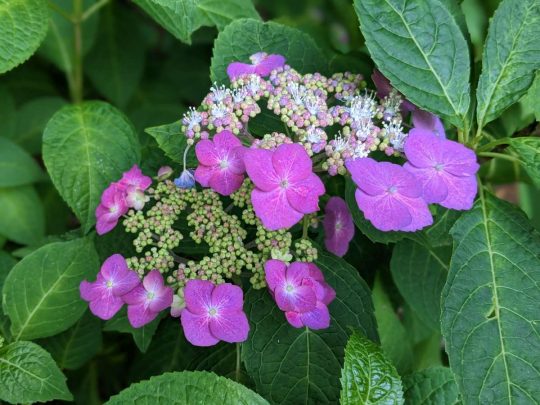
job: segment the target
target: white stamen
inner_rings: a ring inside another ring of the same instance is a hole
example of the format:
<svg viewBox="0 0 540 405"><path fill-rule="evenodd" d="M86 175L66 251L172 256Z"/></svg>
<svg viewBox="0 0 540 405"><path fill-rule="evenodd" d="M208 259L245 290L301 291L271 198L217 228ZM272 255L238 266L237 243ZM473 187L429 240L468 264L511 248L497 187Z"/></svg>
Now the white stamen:
<svg viewBox="0 0 540 405"><path fill-rule="evenodd" d="M213 95L213 101L217 103L220 103L226 98L230 91L223 85L218 86L216 82L214 82L214 87L213 85L210 89Z"/></svg>
<svg viewBox="0 0 540 405"><path fill-rule="evenodd" d="M185 113L183 118L183 122L188 128L190 131L195 125L199 125L202 121L202 116L194 107L190 107L187 113Z"/></svg>

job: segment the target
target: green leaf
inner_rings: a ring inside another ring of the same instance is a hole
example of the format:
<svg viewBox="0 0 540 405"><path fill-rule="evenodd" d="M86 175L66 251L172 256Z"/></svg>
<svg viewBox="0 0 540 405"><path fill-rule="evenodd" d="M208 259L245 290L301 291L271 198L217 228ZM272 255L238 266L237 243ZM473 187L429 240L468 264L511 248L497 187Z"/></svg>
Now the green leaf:
<svg viewBox="0 0 540 405"><path fill-rule="evenodd" d="M106 404L110 405L131 403L144 404L224 404L264 405L268 403L256 393L233 381L207 372L176 372L167 373L133 385L111 398Z"/></svg>
<svg viewBox="0 0 540 405"><path fill-rule="evenodd" d="M17 145L5 138L0 137L0 187L10 187L19 186L35 182L42 178L43 174L36 161Z"/></svg>
<svg viewBox="0 0 540 405"><path fill-rule="evenodd" d="M320 251L319 259L316 263L325 275L326 281L336 290L336 298L329 306L331 321L330 327L322 330L313 330L306 328L297 329L288 324L283 313L277 306L267 291L250 290L246 296L245 310L248 314L251 329L248 341L242 345L242 355L249 375L254 379L258 392L273 403L336 403L339 398L339 375L343 362L344 350L348 337L348 328L353 327L361 331L372 339L377 340L377 332L369 289L356 270L342 259Z"/></svg>
<svg viewBox="0 0 540 405"><path fill-rule="evenodd" d="M521 162L521 165L536 185L540 187L540 138L534 137L519 137L510 139L510 149L518 155Z"/></svg>
<svg viewBox="0 0 540 405"><path fill-rule="evenodd" d="M108 6L101 13L100 29L97 39L98 46L94 47L86 59L85 71L98 91L119 107L124 107L133 95L142 77L145 59L145 49L143 45L143 35L140 30L139 20L128 10L121 7Z"/></svg>
<svg viewBox="0 0 540 405"><path fill-rule="evenodd" d="M470 58L467 44L459 27L446 7L439 0L419 0L412 2L404 0L355 0L354 2L368 49L379 70L390 80L393 86L405 95L411 102L448 120L461 129L468 125L466 116L470 102Z"/></svg>
<svg viewBox="0 0 540 405"><path fill-rule="evenodd" d="M345 351L345 363L342 371L341 380L342 388L340 401L341 405L356 404L403 404L402 384L399 375L392 364L384 355L381 348L355 331L348 342Z"/></svg>
<svg viewBox="0 0 540 405"><path fill-rule="evenodd" d="M64 199L73 210L81 222L86 233L95 224L95 211L103 191L112 182L121 178L122 173L138 162L140 158L140 150L138 139L130 122L119 110L109 104L99 101L90 101L77 105L65 106L53 116L46 126L43 137L43 159L54 184Z"/></svg>
<svg viewBox="0 0 540 405"><path fill-rule="evenodd" d="M211 79L220 83L225 83L229 81L226 72L226 68L231 62L238 61L249 63L249 56L258 52L265 52L269 54L280 54L286 57L288 64L301 73L308 73L318 71L325 73L328 67L325 57L321 50L311 37L299 30L272 22L264 23L260 21L251 19L236 20L227 26L218 36L214 44L214 49L211 64Z"/></svg>
<svg viewBox="0 0 540 405"><path fill-rule="evenodd" d="M175 162L179 163L183 163L184 152L187 146L187 139L181 129L181 121L177 121L175 122L145 129L146 132L156 140L159 146L165 153L165 155ZM198 165L198 161L195 155L194 148L189 149L186 159L187 167L194 167Z"/></svg>
<svg viewBox="0 0 540 405"><path fill-rule="evenodd" d="M416 372L406 377L403 382L405 387L404 398L407 404L416 405L456 405L460 403L458 389L452 373L450 369L445 367L435 367Z"/></svg>
<svg viewBox="0 0 540 405"><path fill-rule="evenodd" d="M11 320L11 331L15 340L40 338L51 336L64 331L74 324L82 315L88 305L79 297L79 283L85 279L93 279L99 268L99 265L92 241L88 238L63 242L57 242L46 245L25 257L12 269L7 278L3 290L3 307L5 312Z"/></svg>
<svg viewBox="0 0 540 405"><path fill-rule="evenodd" d="M24 403L43 402L53 400L64 400L69 401L73 399L66 385L66 378L58 368L49 353L33 342L15 342L0 349L0 373L2 377L0 381L0 399L12 403Z"/></svg>
<svg viewBox="0 0 540 405"><path fill-rule="evenodd" d="M228 24L236 19L245 18L259 18L251 0L133 0L138 5L156 21L160 25L181 41L191 45L191 35L196 31L203 26L215 26L221 31Z"/></svg>
<svg viewBox="0 0 540 405"><path fill-rule="evenodd" d="M29 57L33 55L46 35L49 15L46 2L42 0L0 0L0 20L2 23L0 26L0 74L8 71L26 61Z"/></svg>
<svg viewBox="0 0 540 405"><path fill-rule="evenodd" d="M540 73L537 73L532 85L529 89L526 99L526 101L531 108L534 112L535 117L537 121L540 121Z"/></svg>
<svg viewBox="0 0 540 405"><path fill-rule="evenodd" d="M17 262L10 254L4 251L0 251L0 292L1 292L6 278L12 268ZM7 341L11 340L11 334L9 328L9 319L4 313L2 309L1 300L0 301L0 336L3 336Z"/></svg>
<svg viewBox="0 0 540 405"><path fill-rule="evenodd" d="M447 281L442 294L442 329L450 364L465 403L533 403L535 398L540 398L540 371L538 354L540 346L540 324L538 320L538 303L540 299L540 236L534 229L524 214L515 207L490 195L481 194L480 199L471 211L463 215L451 230L455 245Z"/></svg>
<svg viewBox="0 0 540 405"><path fill-rule="evenodd" d="M2 118L0 121L0 137L12 137L15 132L16 118L16 109L15 100L5 86L0 86L0 115Z"/></svg>
<svg viewBox="0 0 540 405"><path fill-rule="evenodd" d="M72 327L61 334L40 340L38 343L44 347L52 356L61 369L78 369L98 353L101 348L102 342L101 321L88 311Z"/></svg>
<svg viewBox="0 0 540 405"><path fill-rule="evenodd" d="M0 207L2 207L2 215L0 215L0 233L9 239L21 244L27 244L29 245L37 243L44 237L44 227L45 229L43 207L38 195L32 186L23 186L12 188L0 188Z"/></svg>
<svg viewBox="0 0 540 405"><path fill-rule="evenodd" d="M422 322L433 330L439 330L440 324L440 307L441 293L446 280L452 251L451 247L431 247L427 239L423 244L409 240L404 240L397 243L393 251L390 267L394 281L402 296L415 312Z"/></svg>
<svg viewBox="0 0 540 405"><path fill-rule="evenodd" d="M518 100L532 84L536 71L540 66L540 53L538 49L538 39L540 35L540 3L536 0L503 0L491 21L484 49L482 62L483 64L477 91L477 121L480 128L497 117L507 108Z"/></svg>
<svg viewBox="0 0 540 405"><path fill-rule="evenodd" d="M462 211L447 209L439 205L435 205L434 224L423 230L423 234L429 242L429 246L436 247L451 245L452 243L452 239L449 232L451 228L461 215Z"/></svg>

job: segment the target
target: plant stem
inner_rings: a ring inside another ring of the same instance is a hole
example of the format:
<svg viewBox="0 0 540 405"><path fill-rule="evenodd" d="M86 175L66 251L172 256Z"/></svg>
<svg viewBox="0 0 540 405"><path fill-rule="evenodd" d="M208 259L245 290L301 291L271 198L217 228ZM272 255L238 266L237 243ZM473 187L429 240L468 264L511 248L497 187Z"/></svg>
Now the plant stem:
<svg viewBox="0 0 540 405"><path fill-rule="evenodd" d="M303 223L303 227L302 238L307 240L309 227L310 221L310 217L308 216L304 216Z"/></svg>
<svg viewBox="0 0 540 405"><path fill-rule="evenodd" d="M505 145L509 144L510 140L510 138L501 138L503 139L496 140L488 143L482 146L477 150L480 152L485 152L490 151L495 147L501 145Z"/></svg>
<svg viewBox="0 0 540 405"><path fill-rule="evenodd" d="M109 3L110 0L100 0L87 9L80 17L82 23L90 17L101 8Z"/></svg>
<svg viewBox="0 0 540 405"><path fill-rule="evenodd" d="M235 379L238 383L240 381L241 361L241 345L240 343L236 343L236 364L235 375Z"/></svg>
<svg viewBox="0 0 540 405"><path fill-rule="evenodd" d="M521 163L521 162L518 158L505 154L493 152L482 152L478 153L478 156L486 157L499 158L514 162L515 163Z"/></svg>
<svg viewBox="0 0 540 405"><path fill-rule="evenodd" d="M82 24L83 4L83 0L74 0L74 56L72 76L71 98L74 103L81 103L83 99L83 71L82 38Z"/></svg>
<svg viewBox="0 0 540 405"><path fill-rule="evenodd" d="M52 1L49 0L48 3L48 7L66 19L71 22L74 22L74 20L73 16L67 13L67 12Z"/></svg>

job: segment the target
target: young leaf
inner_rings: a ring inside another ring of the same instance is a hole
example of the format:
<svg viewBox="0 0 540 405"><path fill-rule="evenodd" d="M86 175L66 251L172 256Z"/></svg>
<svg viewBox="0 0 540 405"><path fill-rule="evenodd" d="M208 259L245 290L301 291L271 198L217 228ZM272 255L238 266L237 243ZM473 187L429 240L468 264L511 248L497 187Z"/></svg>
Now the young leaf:
<svg viewBox="0 0 540 405"><path fill-rule="evenodd" d="M6 138L0 137L0 187L10 187L19 186L35 182L39 180L43 177L42 171L36 162L20 147Z"/></svg>
<svg viewBox="0 0 540 405"><path fill-rule="evenodd" d="M138 139L130 122L121 112L109 104L99 101L89 101L78 105L66 106L56 113L47 124L43 137L43 159L54 184L64 199L76 214L83 226L84 231L88 232L95 223L95 211L103 191L111 182L119 180L123 172L140 161L140 150Z"/></svg>
<svg viewBox="0 0 540 405"><path fill-rule="evenodd" d="M187 146L187 138L181 130L181 121L177 121L175 122L145 129L146 132L156 140L159 146L165 153L165 155L175 162L179 163L183 163L183 158L185 150ZM195 167L198 165L198 161L195 156L194 147L190 147L186 159L187 167Z"/></svg>
<svg viewBox="0 0 540 405"><path fill-rule="evenodd" d="M269 54L282 54L287 60L287 64L302 73L306 73L318 71L324 74L328 66L323 53L311 37L299 30L272 22L264 23L260 21L251 19L242 19L229 24L218 36L215 42L211 66L211 79L220 83L225 83L229 81L226 72L226 68L231 62L238 61L249 63L249 56L258 52L265 52Z"/></svg>
<svg viewBox="0 0 540 405"><path fill-rule="evenodd" d="M535 72L540 66L540 52L538 46L538 39L540 35L540 3L536 0L503 0L491 21L484 49L482 62L483 66L479 81L477 92L477 121L480 128L497 117L508 107L517 101L527 90L533 82Z"/></svg>
<svg viewBox="0 0 540 405"><path fill-rule="evenodd" d="M442 294L442 329L450 364L465 403L493 403L510 404L516 402L529 402L533 398L540 398L540 372L538 351L540 347L540 325L538 321L538 303L540 299L540 236L534 229L524 214L515 207L490 195L481 194L474 208L459 219L451 230L455 245L447 281Z"/></svg>
<svg viewBox="0 0 540 405"><path fill-rule="evenodd" d="M0 0L0 31L0 74L10 70L27 60L37 49L45 37L47 30L49 16L46 2L39 0L21 0L17 1L7 0Z"/></svg>
<svg viewBox="0 0 540 405"><path fill-rule="evenodd" d="M343 362L344 350L348 337L348 327L354 327L374 340L378 339L369 288L359 276L357 270L341 259L320 250L319 257L316 263L324 274L327 282L335 289L337 297L329 306L331 321L330 327L322 330L312 330L308 328L297 329L288 324L283 313L277 306L267 291L250 290L246 296L245 308L249 318L251 329L249 339L242 346L242 355L249 375L254 379L258 392L273 403L330 403L337 402L339 398L339 375Z"/></svg>
<svg viewBox="0 0 540 405"><path fill-rule="evenodd" d="M65 242L57 242L46 245L25 257L10 271L3 288L3 309L11 321L11 331L15 340L30 339L52 336L67 329L75 323L85 311L87 304L80 298L79 289L80 282L85 279L93 279L98 270L99 266L93 243L88 237Z"/></svg>
<svg viewBox="0 0 540 405"><path fill-rule="evenodd" d="M0 390L0 399L12 403L24 403L43 402L51 400L62 400L71 401L73 398L66 385L66 378L58 368L51 356L37 344L30 342L22 341L10 344L0 349Z"/></svg>
<svg viewBox="0 0 540 405"><path fill-rule="evenodd" d="M420 371L416 372L404 378L404 398L407 403L413 405L457 405L461 403L459 399L459 392L453 375L450 369L445 367L433 367Z"/></svg>
<svg viewBox="0 0 540 405"><path fill-rule="evenodd" d="M233 381L207 372L174 372L164 374L133 385L111 398L106 404L110 405L132 403L168 403L191 404L228 404L251 405L267 405L268 403L256 393Z"/></svg>
<svg viewBox="0 0 540 405"><path fill-rule="evenodd" d="M380 347L357 332L354 332L349 340L345 349L345 363L342 372L341 381L342 387L340 403L344 405L355 404L403 404L402 384L399 376L393 365L384 355Z"/></svg>
<svg viewBox="0 0 540 405"><path fill-rule="evenodd" d="M469 92L470 62L468 47L461 31L448 9L438 0L420 0L412 2L404 0L355 0L354 2L366 43L372 57L379 69L406 98L420 107L444 117L460 128L467 126L466 117L470 102Z"/></svg>
<svg viewBox="0 0 540 405"><path fill-rule="evenodd" d="M44 237L45 223L42 201L41 203L40 199L33 186L23 186L11 188L0 188L0 207L2 207L2 215L0 215L0 234L17 243L31 245L39 242Z"/></svg>
<svg viewBox="0 0 540 405"><path fill-rule="evenodd" d="M540 138L534 137L519 137L517 138L512 138L510 142L510 149L514 151L519 157L523 168L537 186L540 186Z"/></svg>

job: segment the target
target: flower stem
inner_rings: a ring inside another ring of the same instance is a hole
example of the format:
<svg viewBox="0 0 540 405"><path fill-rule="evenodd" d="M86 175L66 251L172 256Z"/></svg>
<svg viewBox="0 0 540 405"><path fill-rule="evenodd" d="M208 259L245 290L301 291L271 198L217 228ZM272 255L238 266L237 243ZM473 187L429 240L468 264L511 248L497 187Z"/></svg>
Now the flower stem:
<svg viewBox="0 0 540 405"><path fill-rule="evenodd" d="M49 0L48 3L48 7L69 21L73 23L75 21L74 20L73 16L68 13L67 12L52 1Z"/></svg>
<svg viewBox="0 0 540 405"><path fill-rule="evenodd" d="M481 152L477 154L479 155L478 156L495 158L499 158L517 163L521 163L521 161L516 157L501 153L491 152Z"/></svg>
<svg viewBox="0 0 540 405"><path fill-rule="evenodd" d="M72 101L75 103L81 103L83 99L83 66L82 43L82 26L83 4L83 0L74 0L74 14L73 18L74 30L74 54L73 69L71 73L71 80L67 80L71 85L70 89Z"/></svg>
<svg viewBox="0 0 540 405"><path fill-rule="evenodd" d="M240 343L236 343L236 364L235 375L235 379L238 383L240 381L241 363L241 345Z"/></svg>
<svg viewBox="0 0 540 405"><path fill-rule="evenodd" d="M304 216L303 221L303 228L302 237L303 239L307 239L308 237L308 232L310 220L310 217L308 216Z"/></svg>
<svg viewBox="0 0 540 405"><path fill-rule="evenodd" d="M510 141L510 138L503 138L488 143L478 148L478 152L485 152L490 151L493 149L497 146L502 145L508 145Z"/></svg>
<svg viewBox="0 0 540 405"><path fill-rule="evenodd" d="M90 17L101 8L109 3L110 0L101 0L97 2L96 2L83 13L80 18L82 23Z"/></svg>

